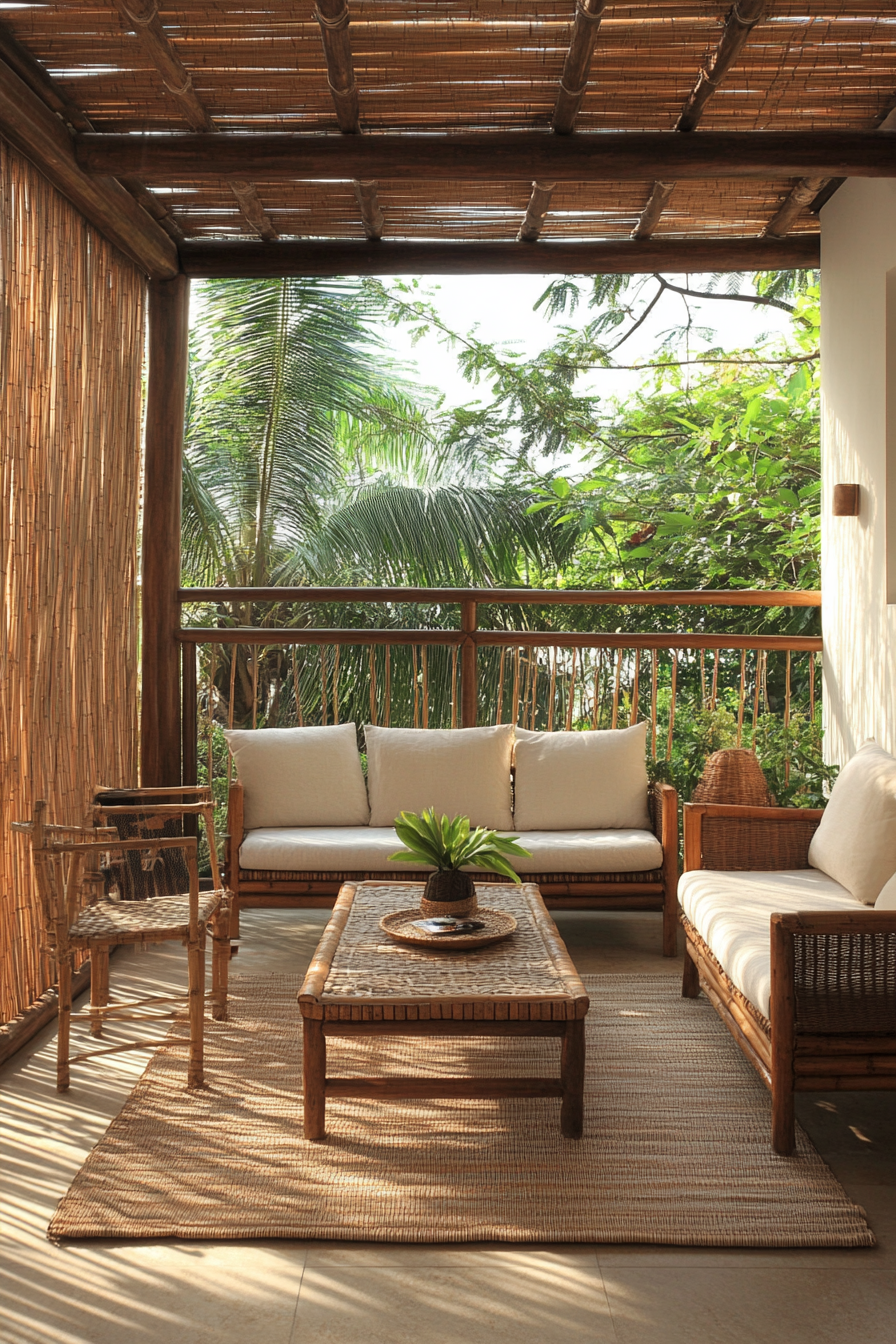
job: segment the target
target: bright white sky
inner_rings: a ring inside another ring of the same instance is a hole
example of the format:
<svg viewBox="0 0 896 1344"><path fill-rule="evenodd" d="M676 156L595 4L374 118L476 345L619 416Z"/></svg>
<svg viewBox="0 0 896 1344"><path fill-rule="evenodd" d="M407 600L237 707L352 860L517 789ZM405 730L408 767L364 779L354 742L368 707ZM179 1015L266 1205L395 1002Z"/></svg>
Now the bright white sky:
<svg viewBox="0 0 896 1344"><path fill-rule="evenodd" d="M534 305L553 277L524 275L520 276L431 277L421 279L421 298L427 292L448 326L464 334L476 327L479 338L492 342L507 342L529 358L551 342L553 329L565 325L581 326L595 313L581 302L575 314L547 322L542 311L533 311ZM459 404L488 399L488 386L473 387L465 381L457 367L457 357L433 334L413 346L408 327L386 328L384 333L398 360L416 369L419 381L444 393L449 404ZM756 309L744 303L690 300L696 323L716 330L711 344L730 350L753 345L765 334L772 335L788 331L788 314L773 308ZM683 301L677 296L665 295L642 328L614 356L620 363L636 363L649 359L660 345L662 332L685 321ZM603 371L593 374L593 385L600 395L623 397L635 389L646 374ZM670 281L700 290L707 289L710 276L669 276ZM707 344L697 340L690 354L699 354Z"/></svg>

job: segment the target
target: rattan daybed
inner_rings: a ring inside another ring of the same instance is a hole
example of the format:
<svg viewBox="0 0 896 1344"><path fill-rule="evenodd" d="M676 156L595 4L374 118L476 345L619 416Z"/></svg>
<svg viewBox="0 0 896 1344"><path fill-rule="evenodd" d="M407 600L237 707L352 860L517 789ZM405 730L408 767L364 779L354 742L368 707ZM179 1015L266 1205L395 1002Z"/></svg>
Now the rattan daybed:
<svg viewBox="0 0 896 1344"><path fill-rule="evenodd" d="M794 1092L896 1088L896 909L874 909L808 863L809 846L824 813L819 810L696 804L684 807L684 871L679 888L686 939L683 995L696 998L702 988L772 1095L772 1142L777 1153L791 1154L795 1141ZM765 910L765 959L757 955L756 920ZM727 909L711 898L727 890Z"/></svg>

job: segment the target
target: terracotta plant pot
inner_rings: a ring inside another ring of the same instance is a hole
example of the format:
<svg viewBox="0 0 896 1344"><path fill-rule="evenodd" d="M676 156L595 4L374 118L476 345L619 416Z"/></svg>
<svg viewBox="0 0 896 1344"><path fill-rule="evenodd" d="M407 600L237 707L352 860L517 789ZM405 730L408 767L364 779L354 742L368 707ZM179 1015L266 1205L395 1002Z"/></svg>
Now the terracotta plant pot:
<svg viewBox="0 0 896 1344"><path fill-rule="evenodd" d="M428 917L443 915L467 916L477 909L477 898L474 882L471 875L458 870L446 870L433 873L427 880L421 901L421 913Z"/></svg>

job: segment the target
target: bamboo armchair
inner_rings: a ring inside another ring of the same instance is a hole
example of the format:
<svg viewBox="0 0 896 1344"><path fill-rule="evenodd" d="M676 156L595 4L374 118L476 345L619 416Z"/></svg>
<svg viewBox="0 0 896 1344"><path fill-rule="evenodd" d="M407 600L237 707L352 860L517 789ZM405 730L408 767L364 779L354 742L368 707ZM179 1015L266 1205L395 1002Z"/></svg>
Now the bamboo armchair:
<svg viewBox="0 0 896 1344"><path fill-rule="evenodd" d="M816 911L770 915L771 992L769 1018L765 1018L735 986L702 937L682 912L686 941L682 994L695 999L702 988L742 1051L772 1093L772 1147L783 1156L792 1152L795 1144L795 1092L896 1089L896 912L869 909ZM822 810L702 804L684 806L684 870L743 871L769 872L807 868L809 842L822 817Z"/></svg>
<svg viewBox="0 0 896 1344"><path fill-rule="evenodd" d="M105 1023L170 1020L186 1007L190 1026L188 1087L202 1086L205 1001L209 1000L214 1018L226 1017L230 949L228 896L221 883L215 847L211 797L206 789L99 791L90 828L48 823L45 801L36 802L31 822L13 824L13 829L29 835L47 950L55 960L58 978L59 1016L57 1059L57 1091L69 1088L71 1065L103 1055L164 1045L163 1039L130 1041L71 1054L71 1022L87 1022L93 1037L102 1037ZM119 945L149 944L171 940L182 940L188 951L188 995L154 996L126 1001L109 1001L109 955ZM86 951L91 961L91 997L88 1011L72 1012L72 976L75 954ZM201 815L204 819L210 846L214 890L200 891L197 858L198 839L183 831ZM205 942L209 929L213 937L212 991L205 990Z"/></svg>

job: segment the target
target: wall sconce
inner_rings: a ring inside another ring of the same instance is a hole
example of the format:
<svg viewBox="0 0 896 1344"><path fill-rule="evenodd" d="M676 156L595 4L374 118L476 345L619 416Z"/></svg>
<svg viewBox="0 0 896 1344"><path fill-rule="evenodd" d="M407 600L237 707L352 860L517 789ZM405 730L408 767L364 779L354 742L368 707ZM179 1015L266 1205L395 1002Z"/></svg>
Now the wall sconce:
<svg viewBox="0 0 896 1344"><path fill-rule="evenodd" d="M833 492L833 516L858 516L860 511L860 486L856 484L835 484Z"/></svg>

